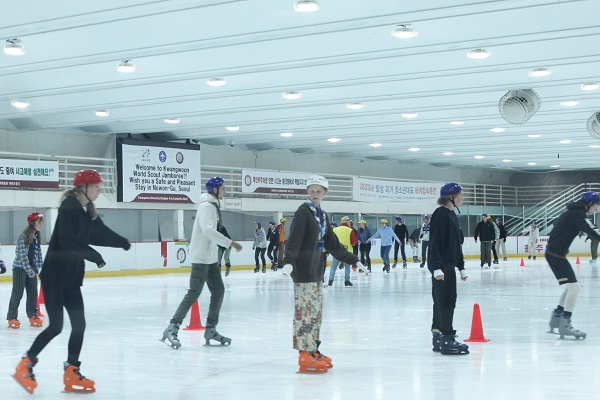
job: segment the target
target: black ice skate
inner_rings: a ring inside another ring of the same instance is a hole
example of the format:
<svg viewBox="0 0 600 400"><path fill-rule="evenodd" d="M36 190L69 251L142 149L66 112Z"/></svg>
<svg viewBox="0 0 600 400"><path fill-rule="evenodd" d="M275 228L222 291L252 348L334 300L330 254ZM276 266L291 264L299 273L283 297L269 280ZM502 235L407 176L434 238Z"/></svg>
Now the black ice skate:
<svg viewBox="0 0 600 400"><path fill-rule="evenodd" d="M204 337L206 341L206 345L210 345L210 340L214 340L218 342L222 345L230 345L231 343L231 339L223 336L219 334L214 326L207 326L204 335Z"/></svg>
<svg viewBox="0 0 600 400"><path fill-rule="evenodd" d="M454 338L454 335L444 335L440 337L440 346L442 355L464 355L469 354L468 345L457 342Z"/></svg>
<svg viewBox="0 0 600 400"><path fill-rule="evenodd" d="M570 318L565 318L563 314L560 320L559 327L558 326L559 331L560 339L564 339L565 336L572 336L576 339L586 339L586 333L578 330L572 327Z"/></svg>
<svg viewBox="0 0 600 400"><path fill-rule="evenodd" d="M405 260L403 263L403 268L406 269L407 269L407 263Z"/></svg>
<svg viewBox="0 0 600 400"><path fill-rule="evenodd" d="M170 343L165 343L174 349L178 349L182 346L177 336L179 328L181 324L177 323L170 323L163 333L163 337L159 340L164 343L167 339Z"/></svg>
<svg viewBox="0 0 600 400"><path fill-rule="evenodd" d="M439 332L432 332L432 347L433 345L432 351L435 352L441 352L441 347L440 340L443 335Z"/></svg>
<svg viewBox="0 0 600 400"><path fill-rule="evenodd" d="M392 268L396 268L397 264L396 260L394 263L393 261Z"/></svg>

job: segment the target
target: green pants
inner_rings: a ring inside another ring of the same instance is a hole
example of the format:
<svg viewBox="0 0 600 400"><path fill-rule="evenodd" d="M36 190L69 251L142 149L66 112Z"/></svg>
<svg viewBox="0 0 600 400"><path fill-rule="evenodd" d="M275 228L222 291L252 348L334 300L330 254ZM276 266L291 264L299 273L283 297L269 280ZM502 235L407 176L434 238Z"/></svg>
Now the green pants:
<svg viewBox="0 0 600 400"><path fill-rule="evenodd" d="M177 323L181 324L194 303L198 300L205 283L206 283L211 294L210 302L206 325L209 326L216 326L218 322L220 310L224 296L225 290L221 275L220 268L218 263L210 264L197 264L193 263L190 279L190 287L187 294L184 297L170 322L171 323Z"/></svg>

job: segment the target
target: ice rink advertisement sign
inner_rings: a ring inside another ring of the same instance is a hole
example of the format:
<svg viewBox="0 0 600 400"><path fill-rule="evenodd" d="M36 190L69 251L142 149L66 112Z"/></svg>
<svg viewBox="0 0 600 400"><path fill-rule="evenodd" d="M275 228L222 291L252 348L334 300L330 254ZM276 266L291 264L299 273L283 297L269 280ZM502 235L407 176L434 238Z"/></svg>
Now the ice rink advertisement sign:
<svg viewBox="0 0 600 400"><path fill-rule="evenodd" d="M226 210L242 210L242 199L240 198L224 198L222 203L224 207L222 207Z"/></svg>
<svg viewBox="0 0 600 400"><path fill-rule="evenodd" d="M242 169L243 184L242 185L242 193L271 194L293 194L306 195L306 181L312 174L294 173L248 169Z"/></svg>
<svg viewBox="0 0 600 400"><path fill-rule="evenodd" d="M117 139L117 167L119 177L117 191L117 201L122 202L184 203L198 203L202 190L200 159L200 146L188 144L179 144L127 139Z"/></svg>
<svg viewBox="0 0 600 400"><path fill-rule="evenodd" d="M0 189L28 189L32 188L47 189L55 189L59 187L58 161L41 161L29 160L7 159L0 159Z"/></svg>
<svg viewBox="0 0 600 400"><path fill-rule="evenodd" d="M442 183L424 183L378 180L354 177L353 180L353 201L397 203L395 202L410 203L431 203L435 204L439 196Z"/></svg>

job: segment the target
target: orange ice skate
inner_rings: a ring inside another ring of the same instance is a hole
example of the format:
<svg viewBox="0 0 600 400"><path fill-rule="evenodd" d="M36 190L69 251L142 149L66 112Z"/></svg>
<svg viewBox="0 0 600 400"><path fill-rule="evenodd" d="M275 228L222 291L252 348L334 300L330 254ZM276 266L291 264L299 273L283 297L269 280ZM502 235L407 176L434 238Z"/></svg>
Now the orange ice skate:
<svg viewBox="0 0 600 400"><path fill-rule="evenodd" d="M324 373L328 370L326 362L319 359L318 353L310 353L306 351L300 351L298 362L299 366L299 372L304 373Z"/></svg>
<svg viewBox="0 0 600 400"><path fill-rule="evenodd" d="M65 368L63 381L65 386L64 390L65 392L84 393L91 393L95 392L95 381L88 379L80 373L79 366L69 364L65 362L63 367Z"/></svg>
<svg viewBox="0 0 600 400"><path fill-rule="evenodd" d="M33 316L29 318L30 326L35 327L42 327L43 323L43 320L41 319L36 315Z"/></svg>
<svg viewBox="0 0 600 400"><path fill-rule="evenodd" d="M316 339L317 349L315 353L320 360L325 362L327 365L327 367L328 369L333 368L332 359L322 354L318 349L321 343L321 341Z"/></svg>
<svg viewBox="0 0 600 400"><path fill-rule="evenodd" d="M28 393L32 394L37 386L37 382L35 380L35 376L33 373L33 366L36 364L27 357L23 357L17 366L13 377Z"/></svg>
<svg viewBox="0 0 600 400"><path fill-rule="evenodd" d="M8 328L15 329L19 329L21 324L17 319L13 319L8 321Z"/></svg>

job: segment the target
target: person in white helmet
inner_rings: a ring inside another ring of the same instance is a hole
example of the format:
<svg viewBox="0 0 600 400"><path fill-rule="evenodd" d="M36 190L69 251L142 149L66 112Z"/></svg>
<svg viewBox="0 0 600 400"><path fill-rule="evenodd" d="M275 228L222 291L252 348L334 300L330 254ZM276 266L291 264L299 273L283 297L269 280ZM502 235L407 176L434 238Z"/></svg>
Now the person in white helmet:
<svg viewBox="0 0 600 400"><path fill-rule="evenodd" d="M539 229L535 220L533 220L529 230L528 249L529 254L527 258L531 260L532 256L535 261L537 253L536 249L538 241L539 233Z"/></svg>

